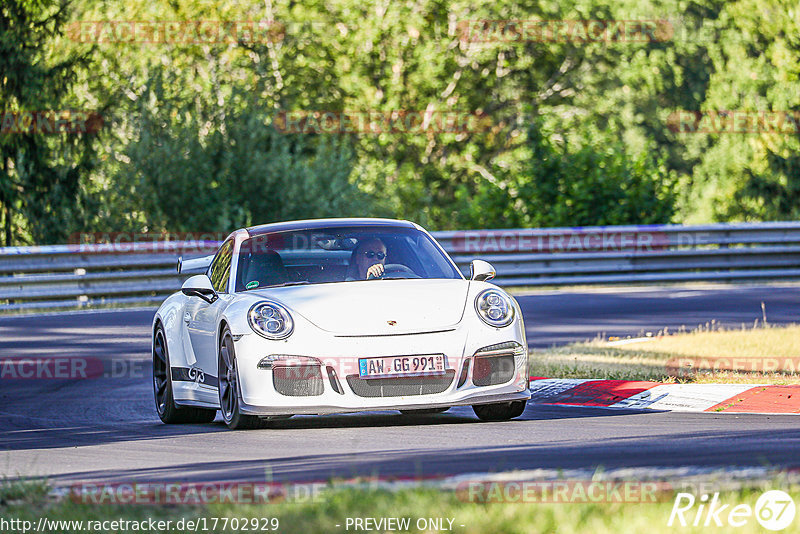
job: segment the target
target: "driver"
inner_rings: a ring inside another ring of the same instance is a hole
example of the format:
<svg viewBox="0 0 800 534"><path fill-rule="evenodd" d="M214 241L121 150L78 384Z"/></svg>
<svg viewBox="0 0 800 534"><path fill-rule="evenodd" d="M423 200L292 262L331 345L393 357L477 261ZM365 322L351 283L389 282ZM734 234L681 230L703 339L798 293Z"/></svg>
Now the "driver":
<svg viewBox="0 0 800 534"><path fill-rule="evenodd" d="M370 238L362 242L360 242L354 251L353 260L356 268L357 280L364 280L372 278L379 278L384 274L387 249L381 240L377 238Z"/></svg>

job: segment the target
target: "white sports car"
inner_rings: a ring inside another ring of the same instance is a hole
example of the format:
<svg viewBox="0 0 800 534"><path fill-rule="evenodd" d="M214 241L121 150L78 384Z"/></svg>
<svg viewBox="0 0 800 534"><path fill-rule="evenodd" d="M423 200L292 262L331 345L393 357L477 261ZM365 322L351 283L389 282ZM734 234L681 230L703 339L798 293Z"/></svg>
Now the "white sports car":
<svg viewBox="0 0 800 534"><path fill-rule="evenodd" d="M529 398L528 353L521 311L516 301L500 288L487 282L496 273L488 263L474 259L469 280L464 279L454 262L428 232L412 222L380 219L332 219L277 223L237 230L225 240L214 256L177 262L179 272L206 271L187 279L180 291L166 298L153 320L153 384L158 415L164 423L212 422L218 409L229 428L255 428L270 420L300 414L319 414L373 410L399 410L404 413L436 413L457 405L470 405L481 420L504 420L520 416Z"/></svg>

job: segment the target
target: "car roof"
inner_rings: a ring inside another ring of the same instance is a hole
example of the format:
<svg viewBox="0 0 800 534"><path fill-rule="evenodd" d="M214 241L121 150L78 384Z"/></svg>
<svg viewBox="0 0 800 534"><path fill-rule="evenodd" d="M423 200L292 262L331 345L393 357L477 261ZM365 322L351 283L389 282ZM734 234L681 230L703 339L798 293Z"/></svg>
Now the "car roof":
<svg viewBox="0 0 800 534"><path fill-rule="evenodd" d="M328 228L368 226L372 226L406 228L416 228L415 224L411 222L402 220L375 218L331 218L327 219L316 219L280 222L249 227L246 229L250 236L255 236L269 233L286 231Z"/></svg>

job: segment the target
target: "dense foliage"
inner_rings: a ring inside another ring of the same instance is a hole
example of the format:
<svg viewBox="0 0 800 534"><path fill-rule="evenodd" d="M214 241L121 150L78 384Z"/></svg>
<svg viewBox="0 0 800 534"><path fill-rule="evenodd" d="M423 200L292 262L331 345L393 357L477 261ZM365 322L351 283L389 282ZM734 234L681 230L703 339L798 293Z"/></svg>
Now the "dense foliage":
<svg viewBox="0 0 800 534"><path fill-rule="evenodd" d="M800 215L800 135L788 133L733 133L677 131L669 120L678 110L796 111L800 105L800 10L790 0L570 0L471 2L464 0L258 2L248 5L230 0L134 0L124 3L105 0L5 0L0 8L0 96L4 113L66 108L96 111L104 118L98 133L0 132L0 244L59 242L73 232L90 230L171 231L226 231L239 226L294 218L364 215L410 218L434 229L786 219ZM398 131L343 133L315 128L287 132L278 118L286 112L456 112L469 120L463 131ZM516 38L492 20L659 20L654 40ZM129 39L124 24L89 25L86 21L261 21L268 31L205 43L174 33L163 39Z"/></svg>

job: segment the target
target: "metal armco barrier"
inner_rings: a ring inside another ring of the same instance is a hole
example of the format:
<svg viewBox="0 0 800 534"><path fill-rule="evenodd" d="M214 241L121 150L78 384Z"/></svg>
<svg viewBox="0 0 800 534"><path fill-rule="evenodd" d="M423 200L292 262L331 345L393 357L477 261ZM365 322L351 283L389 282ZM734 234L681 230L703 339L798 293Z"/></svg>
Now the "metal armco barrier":
<svg viewBox="0 0 800 534"><path fill-rule="evenodd" d="M497 270L496 284L504 286L550 286L691 281L781 280L800 279L800 221L694 226L666 225L458 231L438 232L433 234L467 275L471 259L479 258L491 262ZM188 275L178 275L175 267L178 256L190 258L208 255L219 245L216 241L184 241L17 247L0 248L0 311L76 309L89 306L128 305L154 305L176 290Z"/></svg>

